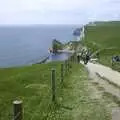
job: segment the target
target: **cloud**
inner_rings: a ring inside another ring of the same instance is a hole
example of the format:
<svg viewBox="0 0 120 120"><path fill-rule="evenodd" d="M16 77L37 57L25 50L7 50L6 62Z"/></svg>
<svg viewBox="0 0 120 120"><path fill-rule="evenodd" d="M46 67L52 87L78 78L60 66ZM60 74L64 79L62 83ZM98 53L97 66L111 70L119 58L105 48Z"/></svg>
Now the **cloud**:
<svg viewBox="0 0 120 120"><path fill-rule="evenodd" d="M118 0L3 0L5 1L0 0L0 24L40 24L38 23L45 24L78 24L85 23L92 20L119 20L120 16L120 1Z"/></svg>

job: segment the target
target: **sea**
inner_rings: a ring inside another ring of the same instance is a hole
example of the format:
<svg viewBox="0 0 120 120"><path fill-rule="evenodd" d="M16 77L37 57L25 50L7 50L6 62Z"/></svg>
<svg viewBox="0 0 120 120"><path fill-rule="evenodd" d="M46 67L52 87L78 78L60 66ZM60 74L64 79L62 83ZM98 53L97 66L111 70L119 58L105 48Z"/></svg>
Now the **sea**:
<svg viewBox="0 0 120 120"><path fill-rule="evenodd" d="M73 32L75 29L80 27L80 25L32 25L20 26L18 25L14 26L10 25L12 26L0 26L0 68L13 67L19 66L28 65L36 63L48 55L48 49L51 48L52 40L55 39L56 39L64 43L68 42L69 41L77 39L73 36Z"/></svg>

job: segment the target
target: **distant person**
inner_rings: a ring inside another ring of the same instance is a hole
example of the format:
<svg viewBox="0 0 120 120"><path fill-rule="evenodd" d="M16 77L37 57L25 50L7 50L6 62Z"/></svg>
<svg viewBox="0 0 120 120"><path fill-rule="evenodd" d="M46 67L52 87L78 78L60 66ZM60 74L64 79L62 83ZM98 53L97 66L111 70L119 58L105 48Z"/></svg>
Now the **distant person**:
<svg viewBox="0 0 120 120"><path fill-rule="evenodd" d="M96 53L96 54L96 55L99 60L100 56L99 52Z"/></svg>
<svg viewBox="0 0 120 120"><path fill-rule="evenodd" d="M115 56L115 59L118 63L119 61L119 56Z"/></svg>
<svg viewBox="0 0 120 120"><path fill-rule="evenodd" d="M77 62L80 63L80 55L78 53L77 58Z"/></svg>
<svg viewBox="0 0 120 120"><path fill-rule="evenodd" d="M81 52L80 56L80 60L83 60L84 52L84 48Z"/></svg>
<svg viewBox="0 0 120 120"><path fill-rule="evenodd" d="M87 64L90 59L90 55L88 54L87 53L84 60L84 64Z"/></svg>

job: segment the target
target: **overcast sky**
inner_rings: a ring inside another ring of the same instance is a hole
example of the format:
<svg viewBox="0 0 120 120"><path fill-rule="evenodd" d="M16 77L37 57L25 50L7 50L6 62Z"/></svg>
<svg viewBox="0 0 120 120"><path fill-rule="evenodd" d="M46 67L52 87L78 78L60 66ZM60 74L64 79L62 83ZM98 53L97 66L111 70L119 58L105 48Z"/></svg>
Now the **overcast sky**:
<svg viewBox="0 0 120 120"><path fill-rule="evenodd" d="M120 18L120 0L0 0L0 24L80 24L85 23L89 21L100 20L119 20Z"/></svg>

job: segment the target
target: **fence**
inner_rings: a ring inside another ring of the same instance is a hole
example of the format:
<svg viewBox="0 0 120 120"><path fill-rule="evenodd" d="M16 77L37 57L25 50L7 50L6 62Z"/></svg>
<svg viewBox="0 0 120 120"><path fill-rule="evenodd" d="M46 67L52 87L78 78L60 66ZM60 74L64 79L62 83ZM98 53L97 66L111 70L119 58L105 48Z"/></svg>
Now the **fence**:
<svg viewBox="0 0 120 120"><path fill-rule="evenodd" d="M72 63L77 63L77 59L76 54L74 54L71 56L66 60L62 63L61 62L60 76L59 80L60 78L60 83L63 84L64 82L64 80L65 76L70 75L68 74L72 72ZM7 115L6 116L7 119L8 117L8 120L23 120L24 116L23 107L23 101L19 100L15 100L17 101L13 101L12 109L12 113ZM52 68L51 71L51 98L52 96L51 100L54 104L56 100L57 95L56 97L56 87L57 89L56 82L56 77L57 79L56 75L56 71L57 72L55 68ZM4 116L3 118L2 116L2 113L0 110L0 120L5 120Z"/></svg>

